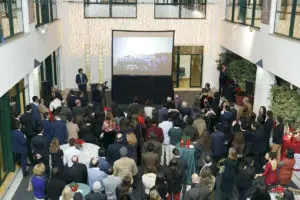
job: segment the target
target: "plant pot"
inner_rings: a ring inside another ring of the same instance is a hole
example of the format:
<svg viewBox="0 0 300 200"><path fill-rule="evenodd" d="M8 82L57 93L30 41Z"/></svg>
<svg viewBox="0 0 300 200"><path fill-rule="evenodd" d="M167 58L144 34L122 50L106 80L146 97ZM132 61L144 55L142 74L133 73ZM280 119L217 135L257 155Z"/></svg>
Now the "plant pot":
<svg viewBox="0 0 300 200"><path fill-rule="evenodd" d="M246 96L242 96L236 95L235 98L236 104L239 105L243 105L243 100L245 97Z"/></svg>

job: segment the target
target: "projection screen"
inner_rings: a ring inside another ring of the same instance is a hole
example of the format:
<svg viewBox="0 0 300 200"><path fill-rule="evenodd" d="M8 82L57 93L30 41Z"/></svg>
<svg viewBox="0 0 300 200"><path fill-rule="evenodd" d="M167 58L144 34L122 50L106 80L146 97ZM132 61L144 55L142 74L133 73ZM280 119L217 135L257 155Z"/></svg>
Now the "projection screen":
<svg viewBox="0 0 300 200"><path fill-rule="evenodd" d="M172 56L174 41L174 31L149 32L131 31L125 31L113 30L112 49L112 69L113 75L140 76L170 76L172 68Z"/></svg>

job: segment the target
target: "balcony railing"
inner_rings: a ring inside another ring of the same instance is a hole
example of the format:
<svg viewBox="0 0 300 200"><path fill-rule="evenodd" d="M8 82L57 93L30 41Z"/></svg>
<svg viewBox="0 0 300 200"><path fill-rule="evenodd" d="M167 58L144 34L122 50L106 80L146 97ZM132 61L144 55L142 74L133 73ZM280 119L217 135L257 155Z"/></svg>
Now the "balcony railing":
<svg viewBox="0 0 300 200"><path fill-rule="evenodd" d="M4 39L12 37L24 31L23 17L22 8L22 0L0 0L0 43L4 43Z"/></svg>
<svg viewBox="0 0 300 200"><path fill-rule="evenodd" d="M274 32L278 34L283 35L297 39L300 39L300 4L299 0L278 0L277 2L276 15L275 24L275 28Z"/></svg>
<svg viewBox="0 0 300 200"><path fill-rule="evenodd" d="M254 27L259 28L261 23L262 9L262 0L226 0L226 11L225 20L230 22L237 23Z"/></svg>
<svg viewBox="0 0 300 200"><path fill-rule="evenodd" d="M154 9L154 15L156 19L205 19L206 17L206 0L155 0Z"/></svg>
<svg viewBox="0 0 300 200"><path fill-rule="evenodd" d="M135 0L85 0L84 3L84 14L85 18L136 18L137 16L137 1Z"/></svg>

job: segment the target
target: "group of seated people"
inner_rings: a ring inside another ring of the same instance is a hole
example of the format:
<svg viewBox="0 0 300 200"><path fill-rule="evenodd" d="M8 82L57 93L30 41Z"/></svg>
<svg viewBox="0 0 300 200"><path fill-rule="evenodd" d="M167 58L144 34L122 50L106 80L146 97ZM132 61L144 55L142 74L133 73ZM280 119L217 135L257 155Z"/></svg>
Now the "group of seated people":
<svg viewBox="0 0 300 200"><path fill-rule="evenodd" d="M211 200L216 199L216 177L221 176L220 190L222 199L233 199L233 191L237 188L239 199L247 199L258 200L271 199L267 189L277 184L286 185L291 181L293 166L295 162L293 149L287 149L286 157L282 160L280 156L284 134L283 121L279 115L275 121L272 115L272 111L266 111L265 106L260 108L258 116L252 111L252 106L246 98L241 109L237 110L232 102L222 100L218 93L207 93L195 101L194 105L190 106L177 95L167 98L160 108L156 109L149 98L143 106L135 96L125 111L113 101L110 108L86 106L84 95L76 96L73 90L69 94L64 101L59 94L53 97L48 109L44 104L43 100L34 96L32 104L26 106L26 112L21 116L13 120L12 145L15 157L22 167L23 175L27 176L27 157L33 167L33 176L30 181L35 199L60 199L64 200L77 199L92 199L125 200L129 199L174 200L184 199L189 200ZM180 155L180 141L183 136L190 138L192 144L195 149L195 166L188 165L187 160ZM81 149L85 146L78 143L78 139L82 139L86 143L92 143L99 146L98 157L91 158L90 163L81 163L80 158ZM83 197L81 192L72 191L72 183L80 183L89 185L91 192ZM140 186L141 181L143 186L143 191L141 197L135 192ZM191 177L187 177L188 169L193 169L194 173ZM69 145L63 152L59 145ZM290 190L285 190L286 195L290 195ZM265 177L263 184L259 177ZM191 186L187 187L187 182L191 182Z"/></svg>

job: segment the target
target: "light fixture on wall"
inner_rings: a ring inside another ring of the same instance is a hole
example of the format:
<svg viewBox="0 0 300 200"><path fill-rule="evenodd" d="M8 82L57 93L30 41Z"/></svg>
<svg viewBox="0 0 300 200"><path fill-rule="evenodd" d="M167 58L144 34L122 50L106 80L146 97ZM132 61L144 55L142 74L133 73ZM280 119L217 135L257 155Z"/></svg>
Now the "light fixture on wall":
<svg viewBox="0 0 300 200"><path fill-rule="evenodd" d="M44 25L43 25L39 27L38 26L38 31L42 34L43 34L47 33L48 29L48 25L46 24Z"/></svg>

